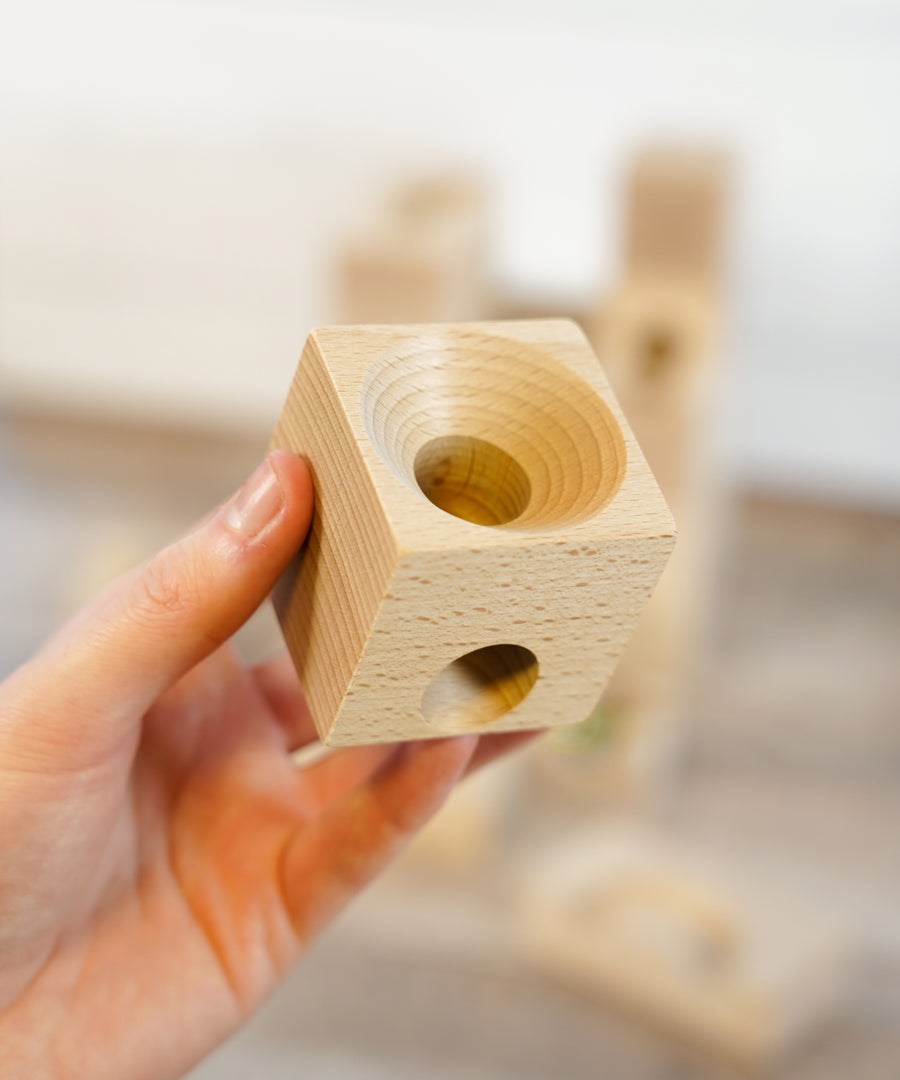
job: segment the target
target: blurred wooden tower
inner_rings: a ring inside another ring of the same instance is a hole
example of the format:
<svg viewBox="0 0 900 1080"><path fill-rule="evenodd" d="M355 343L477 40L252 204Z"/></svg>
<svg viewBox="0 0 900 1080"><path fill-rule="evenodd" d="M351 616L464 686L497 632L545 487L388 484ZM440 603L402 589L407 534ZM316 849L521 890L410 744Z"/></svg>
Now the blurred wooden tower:
<svg viewBox="0 0 900 1080"><path fill-rule="evenodd" d="M633 741L633 753L652 774L677 745L685 684L695 663L708 611L716 533L717 479L713 446L723 313L726 216L730 173L727 156L716 150L655 146L636 155L626 186L622 278L598 324L597 348L607 373L676 519L680 534L676 551L605 696L606 707L616 714Z"/></svg>
<svg viewBox="0 0 900 1080"><path fill-rule="evenodd" d="M571 752L549 766L567 784L590 798L656 794L678 744L685 683L696 660L707 615L717 523L717 475L712 444L723 315L726 222L731 163L720 150L652 146L635 155L625 185L621 276L611 295L597 311L591 335L604 368L675 517L679 532L676 550L597 711L580 739L561 735L558 741Z"/></svg>

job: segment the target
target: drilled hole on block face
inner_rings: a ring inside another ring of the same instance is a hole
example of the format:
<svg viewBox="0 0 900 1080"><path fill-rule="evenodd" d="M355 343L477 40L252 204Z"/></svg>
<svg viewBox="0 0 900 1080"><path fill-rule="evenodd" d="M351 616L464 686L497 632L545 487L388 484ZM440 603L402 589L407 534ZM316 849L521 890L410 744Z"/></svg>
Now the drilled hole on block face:
<svg viewBox="0 0 900 1080"><path fill-rule="evenodd" d="M488 726L520 704L529 694L537 680L539 668L537 658L529 649L513 644L499 644L474 650L453 661L435 676L424 693L421 704L422 715L429 724L452 731L475 730Z"/></svg>
<svg viewBox="0 0 900 1080"><path fill-rule="evenodd" d="M519 517L527 507L531 492L530 481L521 466L506 452L486 440L464 435L451 435L432 439L419 450L414 463L414 474L420 490L438 508L452 515L478 525L493 526L505 524Z"/></svg>

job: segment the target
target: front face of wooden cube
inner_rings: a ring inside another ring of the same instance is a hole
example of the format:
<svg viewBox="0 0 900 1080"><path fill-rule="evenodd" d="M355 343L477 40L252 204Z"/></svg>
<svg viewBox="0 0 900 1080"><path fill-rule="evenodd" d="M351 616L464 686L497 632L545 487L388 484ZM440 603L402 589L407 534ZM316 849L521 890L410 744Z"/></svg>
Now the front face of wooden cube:
<svg viewBox="0 0 900 1080"><path fill-rule="evenodd" d="M575 324L558 320L433 326L327 328L311 334L272 444L304 455L313 470L317 502L310 540L276 590L276 609L321 737L336 745L533 728L581 721L591 712L671 552L675 533L670 513L622 416L594 354Z"/></svg>

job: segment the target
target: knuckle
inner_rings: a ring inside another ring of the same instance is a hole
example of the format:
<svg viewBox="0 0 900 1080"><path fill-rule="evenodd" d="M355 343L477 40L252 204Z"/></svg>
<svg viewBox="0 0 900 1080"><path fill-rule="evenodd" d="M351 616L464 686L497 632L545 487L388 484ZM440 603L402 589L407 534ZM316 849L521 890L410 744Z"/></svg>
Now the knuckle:
<svg viewBox="0 0 900 1080"><path fill-rule="evenodd" d="M178 557L175 549L168 549L153 559L145 568L138 581L134 603L134 614L140 622L157 622L161 617L166 621L171 617L183 619L197 612L201 602L201 591L196 570L189 560Z"/></svg>

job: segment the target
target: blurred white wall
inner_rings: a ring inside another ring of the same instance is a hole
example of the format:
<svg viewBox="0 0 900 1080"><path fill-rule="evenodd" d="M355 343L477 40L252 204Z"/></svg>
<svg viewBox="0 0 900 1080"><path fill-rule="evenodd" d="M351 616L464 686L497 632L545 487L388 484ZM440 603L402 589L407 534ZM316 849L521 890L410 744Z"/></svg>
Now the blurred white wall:
<svg viewBox="0 0 900 1080"><path fill-rule="evenodd" d="M409 2L138 2L59 4L6 0L0 7L0 357L6 396L216 424L271 426L308 326L330 317L324 262L342 228L382 180L417 163L470 162L486 170L499 203L497 272L523 289L586 294L610 281L618 258L614 182L634 145L653 135L722 140L735 148L741 165L727 443L737 472L746 482L865 502L900 504L900 148L900 5L872 0L709 3L654 0L459 1L441 6Z"/></svg>

